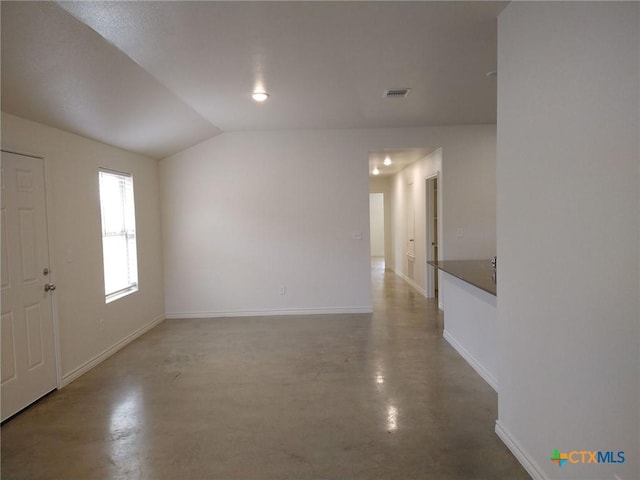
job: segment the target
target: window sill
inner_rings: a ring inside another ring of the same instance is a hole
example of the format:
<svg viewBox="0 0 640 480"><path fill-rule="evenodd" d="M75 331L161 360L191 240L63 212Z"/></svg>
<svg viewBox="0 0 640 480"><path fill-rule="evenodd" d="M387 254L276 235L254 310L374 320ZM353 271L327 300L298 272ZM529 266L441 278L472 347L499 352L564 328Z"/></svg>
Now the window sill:
<svg viewBox="0 0 640 480"><path fill-rule="evenodd" d="M105 303L107 304L129 295L138 291L138 286L134 285L125 289L115 292L105 296Z"/></svg>

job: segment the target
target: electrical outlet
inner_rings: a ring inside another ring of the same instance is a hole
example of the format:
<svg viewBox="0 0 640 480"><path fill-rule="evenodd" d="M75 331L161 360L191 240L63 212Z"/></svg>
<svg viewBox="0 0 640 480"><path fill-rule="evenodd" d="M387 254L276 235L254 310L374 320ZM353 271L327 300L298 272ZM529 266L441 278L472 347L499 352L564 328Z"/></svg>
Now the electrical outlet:
<svg viewBox="0 0 640 480"><path fill-rule="evenodd" d="M281 295L285 295L286 293L286 285L282 284L281 283L279 290L279 294Z"/></svg>
<svg viewBox="0 0 640 480"><path fill-rule="evenodd" d="M100 331L104 330L104 319L100 318L98 321L98 326Z"/></svg>

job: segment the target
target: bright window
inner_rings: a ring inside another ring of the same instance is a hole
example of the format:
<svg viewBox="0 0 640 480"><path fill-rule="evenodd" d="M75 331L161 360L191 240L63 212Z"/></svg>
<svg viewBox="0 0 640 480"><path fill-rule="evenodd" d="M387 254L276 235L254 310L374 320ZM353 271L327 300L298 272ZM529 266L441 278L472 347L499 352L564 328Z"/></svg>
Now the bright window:
<svg viewBox="0 0 640 480"><path fill-rule="evenodd" d="M129 174L104 170L99 170L99 186L102 224L102 234L105 292L106 304L138 290L137 254L136 247L135 210L134 202L133 177Z"/></svg>

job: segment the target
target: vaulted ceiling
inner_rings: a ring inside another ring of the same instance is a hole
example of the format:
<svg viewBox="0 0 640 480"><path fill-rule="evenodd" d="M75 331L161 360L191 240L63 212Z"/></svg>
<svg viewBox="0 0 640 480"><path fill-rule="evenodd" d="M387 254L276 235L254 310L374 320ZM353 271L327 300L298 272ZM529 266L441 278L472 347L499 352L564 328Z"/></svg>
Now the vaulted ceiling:
<svg viewBox="0 0 640 480"><path fill-rule="evenodd" d="M280 129L399 127L489 123L496 122L496 80L485 73L496 69L496 17L506 2L2 2L2 110L159 159L225 131ZM387 88L410 87L407 98L391 99L382 97ZM253 89L265 89L271 96L261 105L250 99Z"/></svg>

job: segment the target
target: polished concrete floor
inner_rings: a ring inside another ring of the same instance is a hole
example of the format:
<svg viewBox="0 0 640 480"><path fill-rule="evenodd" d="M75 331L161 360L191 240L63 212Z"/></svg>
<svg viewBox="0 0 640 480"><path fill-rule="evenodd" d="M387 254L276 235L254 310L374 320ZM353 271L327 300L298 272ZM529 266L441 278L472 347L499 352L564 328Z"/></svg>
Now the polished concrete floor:
<svg viewBox="0 0 640 480"><path fill-rule="evenodd" d="M60 391L55 392L2 426L2 478L13 479L422 479L454 480L473 479L526 479L530 478L494 433L497 404L496 394L442 338L442 317L434 301L427 301L377 261L373 267L374 315L295 316L167 321Z"/></svg>

